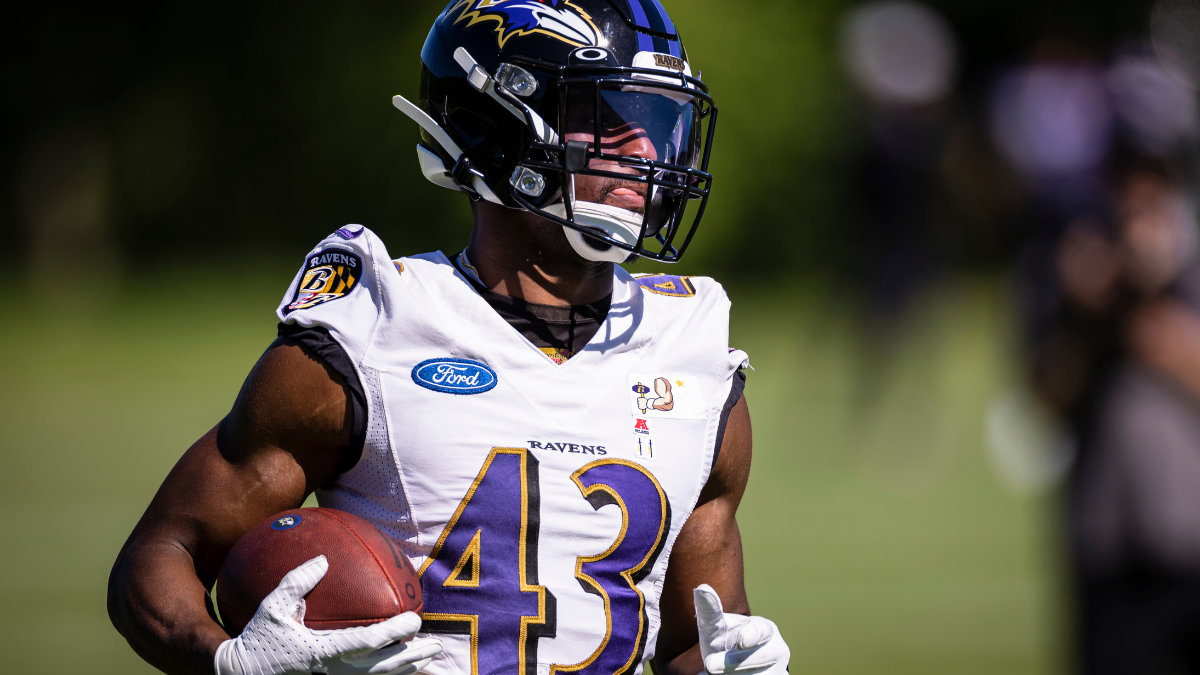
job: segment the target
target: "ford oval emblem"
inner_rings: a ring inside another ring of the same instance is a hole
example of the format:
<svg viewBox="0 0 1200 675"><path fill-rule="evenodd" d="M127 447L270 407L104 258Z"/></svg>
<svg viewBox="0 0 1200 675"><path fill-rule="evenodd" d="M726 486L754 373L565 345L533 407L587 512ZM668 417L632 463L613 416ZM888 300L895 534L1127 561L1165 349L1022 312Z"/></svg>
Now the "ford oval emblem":
<svg viewBox="0 0 1200 675"><path fill-rule="evenodd" d="M459 395L470 395L484 393L494 388L497 383L497 377L494 371L485 364L471 360L452 358L438 358L424 361L415 366L412 371L412 378L415 383L423 387L434 391Z"/></svg>

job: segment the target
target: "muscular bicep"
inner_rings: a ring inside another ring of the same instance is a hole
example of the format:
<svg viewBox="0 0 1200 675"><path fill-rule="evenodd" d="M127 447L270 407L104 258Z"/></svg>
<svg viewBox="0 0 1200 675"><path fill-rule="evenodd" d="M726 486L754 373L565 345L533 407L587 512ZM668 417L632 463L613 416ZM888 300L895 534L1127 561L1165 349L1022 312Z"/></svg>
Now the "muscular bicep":
<svg viewBox="0 0 1200 675"><path fill-rule="evenodd" d="M198 576L205 585L210 585L228 549L253 525L276 512L299 506L308 494L333 477L349 441L351 421L345 380L295 344L278 340L262 357L245 382L229 415L187 450L168 476L130 539L130 544L156 542L182 547L192 556Z"/></svg>
<svg viewBox="0 0 1200 675"><path fill-rule="evenodd" d="M726 612L749 614L749 607L744 586L742 549L736 514L749 477L752 449L752 435L748 407L743 396L731 410L718 458L696 508L685 524L672 550L661 599L662 623L658 640L656 663L659 672L699 672L703 669L696 647L698 641L692 591L698 585L706 583L713 587L721 597Z"/></svg>
<svg viewBox="0 0 1200 675"><path fill-rule="evenodd" d="M286 508L299 506L310 491L333 477L349 441L351 422L346 382L295 343L277 341L263 356L245 382L229 416L186 451L166 479L116 559L109 581L108 608L114 625L141 656L164 672L211 675L213 654L227 636L215 620L208 594L226 554L243 533L265 518Z"/></svg>

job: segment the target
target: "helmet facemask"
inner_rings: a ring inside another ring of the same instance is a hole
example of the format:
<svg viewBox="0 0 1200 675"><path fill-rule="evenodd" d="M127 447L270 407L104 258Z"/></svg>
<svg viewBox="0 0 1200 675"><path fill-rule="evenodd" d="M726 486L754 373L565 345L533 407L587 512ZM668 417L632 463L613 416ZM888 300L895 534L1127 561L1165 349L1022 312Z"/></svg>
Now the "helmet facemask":
<svg viewBox="0 0 1200 675"><path fill-rule="evenodd" d="M705 210L712 182L708 169L717 111L703 81L692 75L680 37L660 4L619 0L557 0L534 4L518 0L453 0L434 23L422 51L422 74L419 106L394 96L393 103L422 127L422 144L417 148L423 175L437 185L466 192L474 199L531 212L562 226L575 251L586 259L622 262L634 256L667 262L678 262L690 242Z"/></svg>
<svg viewBox="0 0 1200 675"><path fill-rule="evenodd" d="M557 67L559 143L534 143L513 174L512 198L528 210L561 224L575 252L589 260L623 262L632 255L668 262L676 262L687 246L706 204L711 180L707 167L716 111L701 82L682 72L666 73L659 69L595 66ZM540 177L552 175L563 188L561 197L539 208L534 191L524 189L532 173Z"/></svg>

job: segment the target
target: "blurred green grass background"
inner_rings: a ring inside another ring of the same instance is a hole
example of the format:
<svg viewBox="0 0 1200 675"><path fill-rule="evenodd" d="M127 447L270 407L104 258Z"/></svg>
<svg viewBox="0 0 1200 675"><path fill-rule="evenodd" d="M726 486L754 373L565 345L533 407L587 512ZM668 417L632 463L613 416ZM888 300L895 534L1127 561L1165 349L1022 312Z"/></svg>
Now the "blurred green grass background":
<svg viewBox="0 0 1200 675"><path fill-rule="evenodd" d="M792 673L1040 673L1060 670L1059 609L1045 499L1012 494L993 474L983 447L983 419L988 402L1012 376L1003 288L985 278L940 285L894 326L866 330L836 289L817 280L733 285L732 344L749 351L754 368L747 387L757 441L751 484L740 513L752 606L778 623L793 648ZM0 525L0 653L5 654L4 672L118 674L151 673L106 620L104 587L110 566L125 537L180 453L226 413L246 373L275 334L273 307L291 272L284 267L248 276L210 272L153 277L86 300L22 294L8 311L22 319L1 330L0 451L6 466Z"/></svg>
<svg viewBox="0 0 1200 675"><path fill-rule="evenodd" d="M462 196L429 186L412 157L418 129L388 104L391 94L417 95L419 47L445 0L322 4L260 3L157 4L27 3L9 20L15 30L2 63L13 97L0 111L0 227L20 277L0 319L0 456L5 466L0 525L0 673L151 673L108 624L104 582L119 547L179 454L227 412L244 376L276 332L272 310L295 265L314 242L347 221L368 224L400 254L461 242L470 216ZM983 443L988 404L1020 379L1007 290L1000 280L1023 232L991 195L1004 191L986 180L967 196L980 202L925 240L900 231L899 263L912 244L928 256L927 278L907 289L874 268L894 237L865 229L859 170L872 145L876 115L839 65L839 33L859 0L667 1L667 5L722 112L712 167L718 185L699 234L676 273L712 273L726 283L734 302L733 344L747 350L755 367L747 388L757 440L752 482L741 512L752 607L777 621L793 647L793 673L1045 673L1065 670L1054 498L1014 493L995 476ZM1068 3L929 0L954 28L960 48L956 89L948 105L967 150L987 160L984 117L991 80L1047 37L1079 41L1098 54L1144 28L1149 0L1096 0Z"/></svg>

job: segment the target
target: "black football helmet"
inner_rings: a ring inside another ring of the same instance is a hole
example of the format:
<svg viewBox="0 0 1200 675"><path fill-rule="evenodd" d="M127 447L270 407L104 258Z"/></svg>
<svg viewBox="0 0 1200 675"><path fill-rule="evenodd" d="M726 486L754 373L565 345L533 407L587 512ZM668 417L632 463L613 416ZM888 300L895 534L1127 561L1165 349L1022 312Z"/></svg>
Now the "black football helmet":
<svg viewBox="0 0 1200 675"><path fill-rule="evenodd" d="M434 23L421 52L423 66L419 107L397 95L392 102L423 128L418 153L424 175L437 185L467 192L471 197L534 213L562 225L574 250L587 259L621 262L633 255L666 262L680 260L704 213L712 182L708 169L717 111L703 81L693 76L682 41L659 0L452 0ZM623 184L641 196L642 207L632 210L576 198L575 176L594 176L610 187ZM636 139L638 152L619 151L631 139Z"/></svg>

